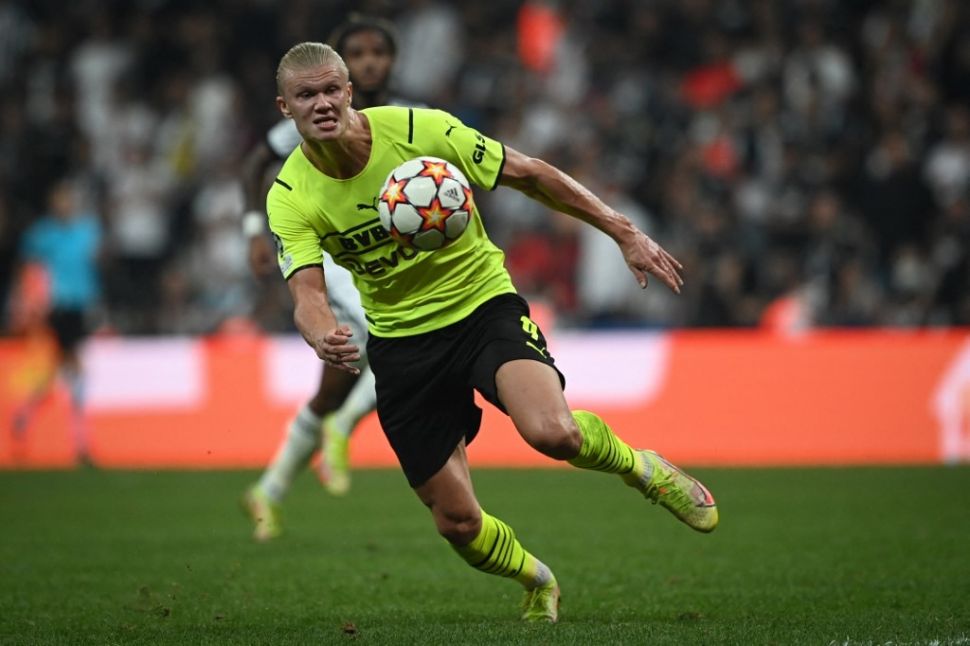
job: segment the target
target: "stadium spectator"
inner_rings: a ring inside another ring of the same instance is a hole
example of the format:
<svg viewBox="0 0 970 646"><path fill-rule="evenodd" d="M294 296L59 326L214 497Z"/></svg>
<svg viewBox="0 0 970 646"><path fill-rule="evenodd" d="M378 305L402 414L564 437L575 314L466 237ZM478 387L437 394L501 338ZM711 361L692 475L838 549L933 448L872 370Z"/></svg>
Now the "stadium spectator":
<svg viewBox="0 0 970 646"><path fill-rule="evenodd" d="M295 122L304 140L286 161L267 198L270 227L279 242L278 262L294 299L294 321L306 341L329 368L356 373L362 347L328 304L328 281L321 263L324 249L349 268L354 267L368 321L367 355L376 377L377 409L383 430L413 490L430 511L438 531L468 564L486 573L512 578L525 587L522 620L555 622L558 618L559 586L550 569L522 547L509 526L482 510L474 494L465 448L478 432L482 411L473 403L475 390L510 417L522 438L538 452L576 467L614 474L697 531L712 532L719 520L713 497L700 483L653 452L629 448L594 412L570 410L563 395L564 381L525 302L516 292L499 251L489 240L474 205L468 228L456 243L433 253L408 255L396 244L363 244L347 251L362 223L352 205L367 202L395 166L419 156L442 157L459 167L477 186L492 189L502 184L597 228L614 238L636 282L646 288L649 276L678 293L682 284L677 260L618 213L557 168L486 137L443 111L387 106L358 112L351 107L352 87L345 64L334 50L319 43L300 43L282 57L277 74L280 110Z"/></svg>
<svg viewBox="0 0 970 646"><path fill-rule="evenodd" d="M401 86L406 88L418 100L431 103L439 103L452 94L457 72L464 56L463 26L460 13L450 4L433 0L408 0L400 14L398 28L401 34L401 45L395 72L400 79Z"/></svg>
<svg viewBox="0 0 970 646"><path fill-rule="evenodd" d="M694 255L701 238L694 207L711 201L722 206L722 229L753 274L740 286L747 304L762 310L778 296L761 276L760 259L769 251L809 262L797 245L808 225L806 214L818 190L833 191L881 252L857 268L877 286L873 325L954 325L970 323L963 307L954 307L954 271L969 244L964 223L968 190L960 111L970 102L970 4L956 0L906 3L764 2L573 2L547 5L550 20L557 25L545 69L518 58L516 22L521 1L450 3L364 3L401 26L399 76L430 85L426 99L515 146L535 151L562 168L571 168L592 141L602 142L590 180L598 186L615 182L653 218L656 238L688 262L694 276L709 274L717 256ZM239 3L217 0L200 7L178 2L65 4L48 0L0 2L0 189L7 199L8 231L17 237L43 207L41 187L66 174L90 174L100 202L115 190L119 133L140 129L146 109L158 121L151 154L172 179L160 204L171 230L152 297L159 299L161 285L178 285L186 315L145 324L137 303L111 285L105 297L109 319L119 332L206 333L224 312L210 313L185 256L206 233L192 225L191 204L212 170L234 162L275 120L272 89L261 82L286 47L342 20L341 11L315 3ZM916 253L935 287L922 317L914 317L891 283L897 258L912 259L904 232L918 232ZM519 210L502 206L488 224L495 241L507 250L517 237L546 237L546 247L554 244L542 207ZM703 284L692 280L674 307L637 312L639 325L700 326L715 323L697 303ZM879 216L878 185L903 192L893 176L919 191ZM274 332L292 330L263 299L252 298L255 320ZM815 319L819 326L845 319L822 298ZM570 326L598 319L580 305L559 320ZM234 277L230 292L253 290L250 277ZM484 208L519 196L483 195ZM564 282L582 283L578 260ZM429 73L427 48L443 72ZM551 263L528 271L563 271ZM744 316L737 323L748 326L760 317ZM552 306L569 309L568 294Z"/></svg>

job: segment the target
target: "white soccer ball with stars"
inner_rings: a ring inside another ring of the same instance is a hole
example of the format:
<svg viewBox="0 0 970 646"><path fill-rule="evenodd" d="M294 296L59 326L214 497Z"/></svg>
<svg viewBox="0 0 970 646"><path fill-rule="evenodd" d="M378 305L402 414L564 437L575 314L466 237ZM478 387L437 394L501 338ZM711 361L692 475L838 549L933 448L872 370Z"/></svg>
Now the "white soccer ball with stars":
<svg viewBox="0 0 970 646"><path fill-rule="evenodd" d="M469 182L460 169L448 161L436 157L424 156L403 162L389 174L379 195L378 208L381 223L394 239L402 245L424 251L433 251L446 246L460 237L467 227L472 216L473 194Z"/></svg>

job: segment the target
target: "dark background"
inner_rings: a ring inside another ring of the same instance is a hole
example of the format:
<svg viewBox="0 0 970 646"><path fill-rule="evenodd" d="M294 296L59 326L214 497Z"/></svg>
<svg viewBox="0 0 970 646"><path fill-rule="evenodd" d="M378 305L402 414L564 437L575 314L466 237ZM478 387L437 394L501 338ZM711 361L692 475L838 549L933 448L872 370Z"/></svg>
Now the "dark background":
<svg viewBox="0 0 970 646"><path fill-rule="evenodd" d="M243 206L238 176L241 159L279 117L274 104L276 63L284 51L301 40L323 40L350 10L369 11L395 21L401 39L395 93L452 112L495 139L562 167L629 216L685 263L687 284L680 298L656 284L641 294L608 240L507 190L478 195L488 230L505 251L518 288L536 302L546 302L566 326L681 327L771 325L781 304L793 305L800 326L951 326L970 323L970 4L957 0L888 1L580 0L547 3L564 25L549 60L522 59L520 46L541 44L520 22L523 3L509 0L446 2L287 2L270 0L77 2L0 0L0 303L8 303L16 277L19 235L45 208L46 188L62 177L72 177L104 224L103 303L97 318L101 329L124 334L210 333L231 321L250 321L269 331L291 330L290 303L280 278L259 285L248 273L239 219Z"/></svg>

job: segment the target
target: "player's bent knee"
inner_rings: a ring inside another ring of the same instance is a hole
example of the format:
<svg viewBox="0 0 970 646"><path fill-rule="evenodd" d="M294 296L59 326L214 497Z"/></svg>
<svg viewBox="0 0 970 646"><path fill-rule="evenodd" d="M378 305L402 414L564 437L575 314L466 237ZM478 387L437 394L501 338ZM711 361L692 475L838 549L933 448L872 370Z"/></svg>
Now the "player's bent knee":
<svg viewBox="0 0 970 646"><path fill-rule="evenodd" d="M569 417L551 418L532 428L523 430L522 433L528 443L535 449L541 453L555 459L566 460L578 455L582 442L581 434L571 414Z"/></svg>
<svg viewBox="0 0 970 646"><path fill-rule="evenodd" d="M476 538L481 531L482 521L480 513L469 514L435 514L436 527L440 535L453 545L458 546L466 545Z"/></svg>

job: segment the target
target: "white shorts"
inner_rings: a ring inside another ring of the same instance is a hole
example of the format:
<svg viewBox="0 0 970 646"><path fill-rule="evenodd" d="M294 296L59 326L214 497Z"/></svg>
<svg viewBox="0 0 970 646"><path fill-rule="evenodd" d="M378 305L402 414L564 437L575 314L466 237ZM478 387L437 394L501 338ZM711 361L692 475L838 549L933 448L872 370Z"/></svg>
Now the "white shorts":
<svg viewBox="0 0 970 646"><path fill-rule="evenodd" d="M353 333L353 342L360 347L363 361L366 354L366 343L368 335L366 317L360 302L360 295L353 282L352 274L346 269L336 264L328 254L324 254L323 266L329 303L339 323L349 325Z"/></svg>

